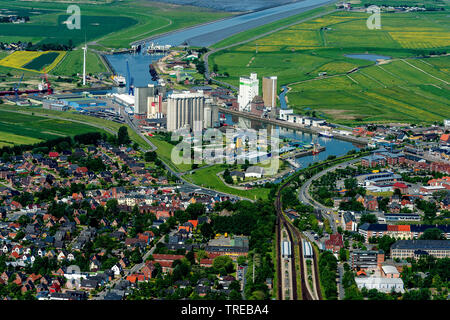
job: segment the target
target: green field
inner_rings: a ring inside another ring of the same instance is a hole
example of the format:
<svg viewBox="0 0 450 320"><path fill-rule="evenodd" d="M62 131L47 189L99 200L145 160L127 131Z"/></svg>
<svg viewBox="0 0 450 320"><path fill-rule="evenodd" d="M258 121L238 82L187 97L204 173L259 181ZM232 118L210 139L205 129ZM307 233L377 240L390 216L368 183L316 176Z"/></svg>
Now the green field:
<svg viewBox="0 0 450 320"><path fill-rule="evenodd" d="M86 123L85 127L90 129L86 132L98 131L102 131L95 127L89 126L89 124L100 125L113 131L117 132L121 126L125 126L122 124L107 120L99 118L88 116L73 112L64 112L52 110L49 110L37 107L23 107L4 105L0 105L0 111L20 111L30 113L28 116L33 117L31 114L32 112L35 116L44 115L51 115L63 118L68 121L66 125L70 125L64 130L69 130L69 135L77 134L79 133L71 133L72 124L78 125L78 123L70 122L69 120L74 120L81 121ZM128 132L131 139L139 144L142 148L147 149L149 148L148 144L136 133L128 127ZM9 115L14 114L10 112ZM83 124L79 124L83 126Z"/></svg>
<svg viewBox="0 0 450 320"><path fill-rule="evenodd" d="M278 75L278 91L282 85L288 85L290 90L287 96L289 106L299 113L303 113L309 110L316 110L318 114L331 121L346 124L355 124L363 122L378 122L401 121L413 123L424 122L432 123L450 117L449 76L450 61L448 56L418 59L410 59L434 51L447 52L450 48L450 24L446 12L382 13L382 30L369 30L366 25L367 13L357 12L336 12L300 23L252 41L210 55L210 65L218 64L219 73L229 73L231 77L219 79L237 85L240 76L256 72L260 80L264 76ZM376 66L372 61L348 58L344 54L365 53L384 55L394 58L389 63ZM327 72L327 77L318 78L320 72ZM240 36L245 39L250 38L248 31ZM346 73L356 68L360 69L347 75ZM231 43L229 38L222 43ZM252 31L250 35L254 36L256 32Z"/></svg>
<svg viewBox="0 0 450 320"><path fill-rule="evenodd" d="M220 172L224 171L227 166L218 165L214 165L214 166L202 168L197 170L192 174L188 174L183 176L185 179L197 185L208 188L216 190L222 192L254 200L259 199L257 198L267 199L270 190L266 188L255 188L247 190L242 190L225 185L222 181L216 174Z"/></svg>
<svg viewBox="0 0 450 320"><path fill-rule="evenodd" d="M16 144L33 144L42 141L67 136L73 136L79 134L97 131L104 132L104 131L88 125L62 120L50 119L43 117L21 114L5 111L3 107L0 110L0 144L8 146Z"/></svg>
<svg viewBox="0 0 450 320"><path fill-rule="evenodd" d="M51 72L51 74L61 76L69 76L78 73L82 73L83 67L83 49L79 49L68 52L61 62ZM94 74L103 72L107 72L107 68L103 64L98 55L88 50L86 57L86 70L87 74L91 73Z"/></svg>
<svg viewBox="0 0 450 320"><path fill-rule="evenodd" d="M174 146L174 145L171 144L163 140L157 136L150 137L149 135L148 139L157 147L157 153L160 158L174 170L179 172L183 172L187 171L191 169L191 165L189 164L174 164L171 160L171 153Z"/></svg>
<svg viewBox="0 0 450 320"><path fill-rule="evenodd" d="M85 41L89 42L93 41L99 45L111 48L121 48L128 47L131 42L153 35L222 18L230 15L230 13L220 12L187 6L180 6L141 0L135 0L115 1L111 3L97 2L93 4L88 4L81 2L69 2L79 6L81 14L81 29L69 30L63 22L69 17L66 11L68 4L42 1L18 1L0 0L0 7L13 13L20 12L30 16L30 21L22 24L2 23L0 29L3 41L10 42L17 41L39 43L53 43L68 44L70 39L75 46L82 45Z"/></svg>

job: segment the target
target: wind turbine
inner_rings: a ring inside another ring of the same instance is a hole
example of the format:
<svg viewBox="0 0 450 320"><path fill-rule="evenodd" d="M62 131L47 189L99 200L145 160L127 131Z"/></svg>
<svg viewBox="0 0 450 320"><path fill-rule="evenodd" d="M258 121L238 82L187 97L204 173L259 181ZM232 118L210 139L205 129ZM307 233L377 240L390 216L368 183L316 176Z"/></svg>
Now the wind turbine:
<svg viewBox="0 0 450 320"><path fill-rule="evenodd" d="M87 45L85 42L85 46L83 48L82 47L84 56L83 63L83 85L86 85L86 55L87 49Z"/></svg>

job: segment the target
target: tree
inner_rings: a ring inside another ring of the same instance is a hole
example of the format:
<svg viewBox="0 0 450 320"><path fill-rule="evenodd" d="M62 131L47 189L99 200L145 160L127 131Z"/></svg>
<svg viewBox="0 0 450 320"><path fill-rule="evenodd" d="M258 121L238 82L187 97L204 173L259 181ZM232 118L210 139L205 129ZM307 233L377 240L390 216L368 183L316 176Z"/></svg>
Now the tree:
<svg viewBox="0 0 450 320"><path fill-rule="evenodd" d="M129 143L130 141L129 134L128 136L128 131L126 126L121 126L118 131L117 137L118 139L118 144L125 144L125 145Z"/></svg>
<svg viewBox="0 0 450 320"><path fill-rule="evenodd" d="M219 270L223 268L228 273L232 272L234 268L233 267L233 263L232 259L228 256L217 256L213 261L213 267L217 270Z"/></svg>
<svg viewBox="0 0 450 320"><path fill-rule="evenodd" d="M347 261L347 250L345 248L341 248L339 251L339 260L343 262L346 261Z"/></svg>
<svg viewBox="0 0 450 320"><path fill-rule="evenodd" d="M188 215L191 219L196 219L200 216L205 214L206 212L206 208L204 204L200 203L191 203L185 210Z"/></svg>
<svg viewBox="0 0 450 320"><path fill-rule="evenodd" d="M144 158L146 162L154 162L157 158L157 153L154 151L149 151L144 154Z"/></svg>
<svg viewBox="0 0 450 320"><path fill-rule="evenodd" d="M210 239L214 235L214 231L211 225L212 224L207 223L203 223L200 227L200 231L202 235L205 239Z"/></svg>
<svg viewBox="0 0 450 320"><path fill-rule="evenodd" d="M430 229L426 229L420 237L419 239L422 240L444 240L446 239L443 234L441 230L437 228L428 228Z"/></svg>
<svg viewBox="0 0 450 320"><path fill-rule="evenodd" d="M360 223L361 225L365 223L373 224L378 222L376 215L372 214L362 214L360 219Z"/></svg>

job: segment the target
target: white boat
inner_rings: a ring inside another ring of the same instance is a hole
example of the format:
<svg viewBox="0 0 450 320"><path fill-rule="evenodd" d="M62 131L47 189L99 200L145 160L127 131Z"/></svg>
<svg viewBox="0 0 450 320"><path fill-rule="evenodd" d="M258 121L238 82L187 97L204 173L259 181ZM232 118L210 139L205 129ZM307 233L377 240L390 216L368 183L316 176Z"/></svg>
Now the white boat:
<svg viewBox="0 0 450 320"><path fill-rule="evenodd" d="M113 80L115 84L121 87L125 86L126 85L126 81L125 77L118 75L114 75L113 77L112 75L112 80Z"/></svg>
<svg viewBox="0 0 450 320"><path fill-rule="evenodd" d="M320 136L329 137L327 138L332 138L333 136L333 134L329 131L320 131L319 134Z"/></svg>

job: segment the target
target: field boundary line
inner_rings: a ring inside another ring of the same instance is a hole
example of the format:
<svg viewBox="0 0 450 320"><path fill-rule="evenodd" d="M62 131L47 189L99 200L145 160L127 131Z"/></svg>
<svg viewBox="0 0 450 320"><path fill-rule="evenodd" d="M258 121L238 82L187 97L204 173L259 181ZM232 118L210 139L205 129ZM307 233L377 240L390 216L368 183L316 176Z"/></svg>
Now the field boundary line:
<svg viewBox="0 0 450 320"><path fill-rule="evenodd" d="M431 77L440 81L443 82L448 85L449 83L450 85L450 83L435 76L430 74L427 72L415 66L408 62L404 59L399 59L404 62L410 66L426 74Z"/></svg>

